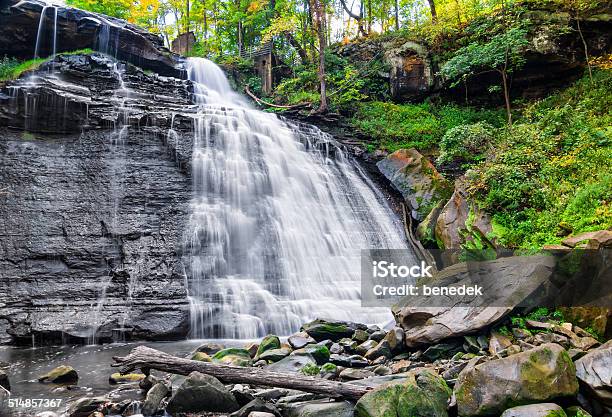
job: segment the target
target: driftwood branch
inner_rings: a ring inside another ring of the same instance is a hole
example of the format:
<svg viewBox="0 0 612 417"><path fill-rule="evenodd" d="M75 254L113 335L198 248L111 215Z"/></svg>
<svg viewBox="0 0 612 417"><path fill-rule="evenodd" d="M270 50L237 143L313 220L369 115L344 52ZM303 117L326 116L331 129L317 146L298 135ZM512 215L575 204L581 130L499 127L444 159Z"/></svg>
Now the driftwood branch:
<svg viewBox="0 0 612 417"><path fill-rule="evenodd" d="M223 383L237 383L293 389L311 393L322 394L329 397L346 399L356 401L372 388L365 387L353 384L333 381L307 376L297 373L282 373L259 368L242 367L198 361L181 358L144 346L140 346L133 349L127 357L114 357L112 367L120 367L121 374L127 374L137 369L156 370L174 374L187 375L195 371L216 377Z"/></svg>
<svg viewBox="0 0 612 417"><path fill-rule="evenodd" d="M288 109L292 109L307 106L312 104L309 102L286 106L282 105L277 105L263 100L254 95L250 90L248 86L245 86L245 92L254 100L259 104L260 104L275 108Z"/></svg>

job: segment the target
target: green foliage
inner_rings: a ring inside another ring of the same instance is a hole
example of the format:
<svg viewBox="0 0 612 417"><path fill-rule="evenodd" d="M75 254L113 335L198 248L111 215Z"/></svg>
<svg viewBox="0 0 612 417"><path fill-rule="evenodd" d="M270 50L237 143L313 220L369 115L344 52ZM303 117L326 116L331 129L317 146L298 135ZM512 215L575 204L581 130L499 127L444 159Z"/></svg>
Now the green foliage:
<svg viewBox="0 0 612 417"><path fill-rule="evenodd" d="M300 369L300 372L305 375L311 376L315 376L320 374L321 368L315 364L310 363L312 364L307 364Z"/></svg>
<svg viewBox="0 0 612 417"><path fill-rule="evenodd" d="M494 128L486 122L479 122L474 124L460 125L453 127L445 133L440 142L440 153L438 159L438 163L447 163L457 160L471 162L480 160L493 139L492 132Z"/></svg>
<svg viewBox="0 0 612 417"><path fill-rule="evenodd" d="M528 45L526 25L522 25L513 27L506 31L494 36L487 43L473 43L459 50L455 53L454 57L444 64L441 70L441 74L446 78L453 81L456 86L463 78L484 70L499 70L508 67L508 71L522 67L525 63L524 48Z"/></svg>
<svg viewBox="0 0 612 417"><path fill-rule="evenodd" d="M6 81L13 80L18 78L25 72L30 71L36 69L45 62L47 61L47 59L41 58L33 59L25 61L19 61L12 58L5 57L0 60L0 81Z"/></svg>
<svg viewBox="0 0 612 417"><path fill-rule="evenodd" d="M6 57L0 58L0 82L14 80L18 78L26 72L38 69L44 63L53 59L53 57L41 58L37 58L24 61L20 61L12 58ZM68 55L89 54L93 52L91 49L83 49L75 51L62 53L57 55Z"/></svg>
<svg viewBox="0 0 612 417"><path fill-rule="evenodd" d="M358 104L356 113L352 120L353 126L361 131L364 135L372 138L373 143L370 149L380 148L389 151L394 151L402 148L415 147L423 150L431 148L438 143L447 131L461 125L482 122L492 126L498 126L504 123L503 112L495 110L478 110L474 108L451 105L436 106L429 103L417 104L396 104L385 102L367 102Z"/></svg>
<svg viewBox="0 0 612 417"><path fill-rule="evenodd" d="M591 327L589 326L584 329L587 333L591 334L592 337L601 342L605 341L605 337L601 334Z"/></svg>
<svg viewBox="0 0 612 417"><path fill-rule="evenodd" d="M612 199L612 128L612 106L612 72L603 70L595 73L592 84L587 77L561 93L526 107L521 120L511 128L500 131L495 151L490 153L488 159L468 173L469 189L482 207L491 213L504 232L500 239L503 244L527 248L538 248L545 244L557 244L570 232L574 234L612 227L612 211L610 206Z"/></svg>
<svg viewBox="0 0 612 417"><path fill-rule="evenodd" d="M73 7L98 13L127 20L130 16L130 11L131 1L127 0L106 0L102 1L94 0L67 0L66 4Z"/></svg>

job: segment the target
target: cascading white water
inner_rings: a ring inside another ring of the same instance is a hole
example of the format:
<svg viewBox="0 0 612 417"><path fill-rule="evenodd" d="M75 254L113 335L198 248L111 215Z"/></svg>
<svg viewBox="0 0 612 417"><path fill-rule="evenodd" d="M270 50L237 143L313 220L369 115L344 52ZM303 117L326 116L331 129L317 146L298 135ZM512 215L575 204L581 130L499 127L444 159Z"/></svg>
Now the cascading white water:
<svg viewBox="0 0 612 417"><path fill-rule="evenodd" d="M53 11L53 21L51 41L50 48L48 55L54 56L57 52L57 22L58 10L57 6L51 5L45 5L42 10L40 16L39 24L37 32L37 37L36 41L34 58L42 58L41 51L43 47L45 26L45 20L49 18L46 12L47 10L52 9Z"/></svg>
<svg viewBox="0 0 612 417"><path fill-rule="evenodd" d="M187 247L187 282L191 306L191 337L254 338L270 332L285 335L298 329L301 324L316 317L371 323L383 323L391 318L388 309L362 308L360 304L360 250L371 248L406 248L401 229L389 207L356 164L334 145L330 137L315 128L300 128L279 120L276 116L253 109L232 89L222 70L210 61L200 58L190 58L187 65L189 78L194 81L195 94L199 109L195 122L193 158L194 197L192 202Z"/></svg>

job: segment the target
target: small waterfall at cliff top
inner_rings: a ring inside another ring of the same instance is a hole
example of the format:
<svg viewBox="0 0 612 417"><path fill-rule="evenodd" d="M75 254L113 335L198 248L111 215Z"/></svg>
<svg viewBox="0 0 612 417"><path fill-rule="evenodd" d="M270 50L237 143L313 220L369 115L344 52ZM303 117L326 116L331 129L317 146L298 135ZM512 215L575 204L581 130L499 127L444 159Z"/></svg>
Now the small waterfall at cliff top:
<svg viewBox="0 0 612 417"><path fill-rule="evenodd" d="M57 52L57 24L58 10L57 6L45 4L41 11L36 41L34 58L40 58L44 56L54 56ZM53 10L52 16L53 16L52 26L45 21L51 19L47 10ZM45 31L49 30L50 27L51 33L51 37L45 37ZM46 53L42 53L44 43L48 43Z"/></svg>
<svg viewBox="0 0 612 417"><path fill-rule="evenodd" d="M300 325L314 318L327 318L368 323L383 323L391 319L389 308L362 308L360 304L360 250L371 248L406 248L401 228L382 196L357 165L334 145L332 138L314 127L299 127L282 121L274 115L251 108L241 96L233 92L222 70L210 61L200 58L190 58L187 65L199 109L195 122L193 153L194 198L192 202L187 247L187 282L191 307L191 337L254 338L270 333L286 335L299 329Z"/></svg>

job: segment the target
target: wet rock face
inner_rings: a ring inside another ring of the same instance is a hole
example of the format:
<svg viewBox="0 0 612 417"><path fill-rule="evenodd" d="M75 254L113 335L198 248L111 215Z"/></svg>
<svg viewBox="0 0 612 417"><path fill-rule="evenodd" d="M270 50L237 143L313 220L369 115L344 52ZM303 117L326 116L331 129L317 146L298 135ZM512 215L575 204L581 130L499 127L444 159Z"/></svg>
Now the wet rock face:
<svg viewBox="0 0 612 417"><path fill-rule="evenodd" d="M178 65L177 57L164 47L161 38L124 21L90 12L66 7L57 7L57 53L88 48L104 52L143 68L151 70L163 75L179 77L182 72ZM7 0L1 9L0 16L0 25L3 29L0 33L0 57L5 55L21 59L30 59L34 57L39 25L44 4L37 1L29 1ZM53 39L54 13L53 9L47 9L44 16L39 51L41 56L49 56L52 52L52 44L48 39Z"/></svg>
<svg viewBox="0 0 612 417"><path fill-rule="evenodd" d="M146 74L139 68L121 63L101 54L59 56L55 59L42 65L39 70L4 87L0 92L0 126L32 132L53 133L76 133L86 129L110 129L127 124L152 128L170 128L173 115L188 108L190 104L190 83L185 80ZM173 128L178 129L188 127L183 116L174 119Z"/></svg>
<svg viewBox="0 0 612 417"><path fill-rule="evenodd" d="M118 79L106 57L59 57L53 75L43 68L39 74L42 87L29 90L20 88L16 97L10 97L11 86L4 89L0 98L0 125L21 129L17 132L0 126L0 323L0 342L47 343L63 339L88 340L97 328L97 340L123 337L119 333L126 333L134 338L161 339L184 337L188 330L188 310L181 255L191 193L190 165L191 151L188 117L176 115L174 123L175 136L167 132L178 104L189 104L187 86L180 80L151 77L134 68L128 68L122 78L130 91L127 100L118 98ZM31 125L32 131L21 130L28 124L20 110L25 106L24 95L36 95L39 115L64 115L66 122ZM74 132L85 119L83 133ZM129 123L120 135L122 123Z"/></svg>

